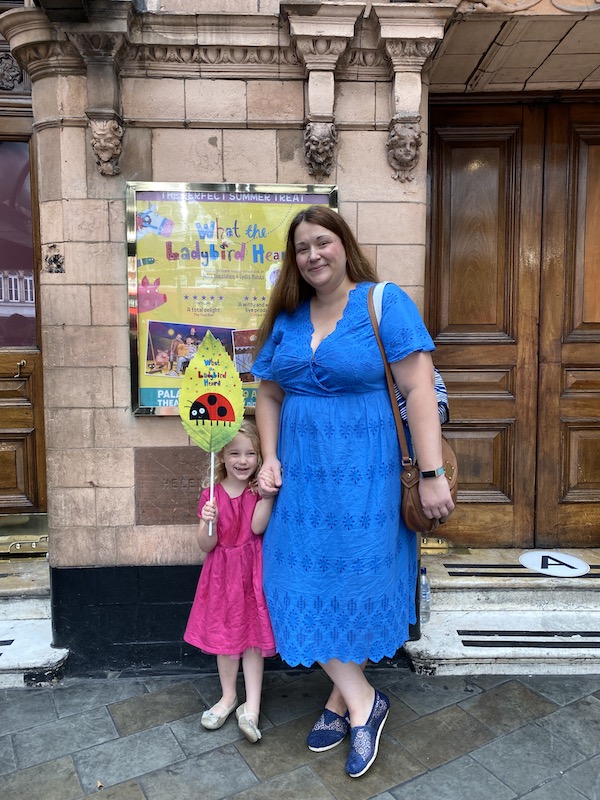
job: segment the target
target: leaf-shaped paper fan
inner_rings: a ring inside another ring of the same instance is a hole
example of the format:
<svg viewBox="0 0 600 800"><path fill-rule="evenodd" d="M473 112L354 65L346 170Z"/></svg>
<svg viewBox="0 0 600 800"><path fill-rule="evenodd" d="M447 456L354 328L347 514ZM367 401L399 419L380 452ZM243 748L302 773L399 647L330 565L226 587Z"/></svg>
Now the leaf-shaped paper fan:
<svg viewBox="0 0 600 800"><path fill-rule="evenodd" d="M179 411L182 423L191 439L205 451L214 453L220 450L236 435L243 419L244 403L241 381L232 361L223 344L208 331L189 364L182 380L179 398Z"/></svg>
<svg viewBox="0 0 600 800"><path fill-rule="evenodd" d="M191 439L204 450L211 453L210 486L210 501L214 499L214 475L215 453L224 447L237 433L242 422L244 411L243 393L240 379L231 359L221 342L208 331L196 353L190 361L181 385L179 400L179 410L181 421ZM208 535L212 536L212 520L208 527Z"/></svg>

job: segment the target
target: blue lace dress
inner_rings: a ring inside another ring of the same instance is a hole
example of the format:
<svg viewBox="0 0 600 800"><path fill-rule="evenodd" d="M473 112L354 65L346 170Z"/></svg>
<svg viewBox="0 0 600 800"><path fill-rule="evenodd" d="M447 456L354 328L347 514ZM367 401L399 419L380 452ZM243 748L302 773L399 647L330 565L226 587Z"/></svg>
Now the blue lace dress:
<svg viewBox="0 0 600 800"><path fill-rule="evenodd" d="M367 309L368 283L361 283L351 292L342 318L313 354L311 348L312 326L308 302L291 314L280 314L251 371L259 377L277 382L284 391L278 445L284 480L263 542L264 588L278 651L290 666L338 659L359 662L392 657L408 637L408 624L415 621L414 597L416 582L416 535L406 529L400 517L399 448L381 358ZM385 287L380 331L390 363L400 360L416 350L431 351L435 347L413 302L400 288L392 284Z"/></svg>

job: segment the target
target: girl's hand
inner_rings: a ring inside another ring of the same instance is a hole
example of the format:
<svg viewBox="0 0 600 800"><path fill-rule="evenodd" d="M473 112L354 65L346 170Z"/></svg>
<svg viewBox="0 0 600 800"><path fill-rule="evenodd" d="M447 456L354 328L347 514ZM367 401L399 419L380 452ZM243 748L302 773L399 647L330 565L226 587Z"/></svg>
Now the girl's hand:
<svg viewBox="0 0 600 800"><path fill-rule="evenodd" d="M261 497L268 498L273 497L277 495L282 484L281 469L281 465L278 459L274 457L269 458L264 461L258 476L258 489Z"/></svg>
<svg viewBox="0 0 600 800"><path fill-rule="evenodd" d="M204 522L208 524L212 522L216 523L218 516L218 510L215 500L211 501L207 501L204 505L201 511L201 518Z"/></svg>
<svg viewBox="0 0 600 800"><path fill-rule="evenodd" d="M432 519L436 518L441 519L447 517L455 507L451 497L448 481L444 475L434 478L422 478L419 482L419 493L424 513L427 518Z"/></svg>

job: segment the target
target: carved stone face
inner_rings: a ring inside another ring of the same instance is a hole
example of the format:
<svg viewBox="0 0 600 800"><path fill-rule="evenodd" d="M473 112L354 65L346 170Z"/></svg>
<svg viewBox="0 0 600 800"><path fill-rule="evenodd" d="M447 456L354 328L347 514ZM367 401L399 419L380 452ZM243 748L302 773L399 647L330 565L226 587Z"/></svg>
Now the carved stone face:
<svg viewBox="0 0 600 800"><path fill-rule="evenodd" d="M310 154L311 160L318 162L325 162L332 155L335 142L332 135L331 126L325 123L313 123L307 130L306 140L306 147Z"/></svg>
<svg viewBox="0 0 600 800"><path fill-rule="evenodd" d="M390 141L390 151L397 163L402 166L407 167L412 166L418 158L418 150L420 143L420 136L415 130L406 126L395 126Z"/></svg>

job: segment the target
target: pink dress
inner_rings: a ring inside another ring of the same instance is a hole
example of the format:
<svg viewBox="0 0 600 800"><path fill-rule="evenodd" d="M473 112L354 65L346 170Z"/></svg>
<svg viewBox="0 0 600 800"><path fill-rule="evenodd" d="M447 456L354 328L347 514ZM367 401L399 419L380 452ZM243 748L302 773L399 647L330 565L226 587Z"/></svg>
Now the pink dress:
<svg viewBox="0 0 600 800"><path fill-rule="evenodd" d="M210 654L224 654L240 657L248 648L254 648L264 656L273 656L276 651L273 634L262 585L262 536L254 534L251 529L251 522L255 507L260 498L247 487L239 497L232 499L219 483L215 487L215 500L219 509L217 546L206 556L184 636L185 641ZM199 502L199 513L209 497L209 489L204 489Z"/></svg>

